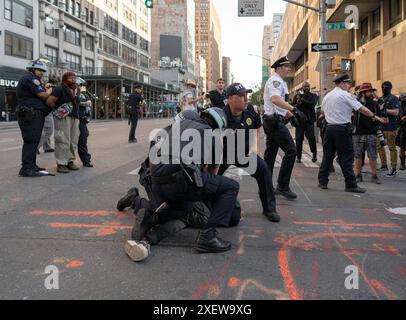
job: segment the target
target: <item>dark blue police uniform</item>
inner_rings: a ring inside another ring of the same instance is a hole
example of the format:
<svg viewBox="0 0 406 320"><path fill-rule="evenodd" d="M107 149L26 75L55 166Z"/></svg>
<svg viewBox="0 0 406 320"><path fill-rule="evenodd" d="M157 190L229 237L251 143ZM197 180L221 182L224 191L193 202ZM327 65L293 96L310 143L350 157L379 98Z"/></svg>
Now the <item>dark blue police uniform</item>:
<svg viewBox="0 0 406 320"><path fill-rule="evenodd" d="M38 97L37 94L42 92L46 92L46 90L41 83L41 79L33 74L29 73L21 78L17 86L17 98L18 106L17 110L18 122L22 135L23 140L22 157L22 167L20 171L20 176L34 176L35 172L39 171L39 167L36 164L36 156L38 147L41 137L44 124L45 116L50 113L51 109L46 106L43 100Z"/></svg>
<svg viewBox="0 0 406 320"><path fill-rule="evenodd" d="M135 134L138 122L138 118L139 108L140 104L144 99L142 95L136 92L130 94L128 103L129 113L129 123L131 127L130 129L129 138L129 142L136 142Z"/></svg>
<svg viewBox="0 0 406 320"><path fill-rule="evenodd" d="M89 121L90 115L90 111L85 107L79 104L79 129L80 133L78 141L78 153L81 160L84 166L88 167L92 167L91 160L91 154L89 153L87 144L89 135L89 131L87 125ZM84 102L90 101L90 98L87 93L80 93L80 104Z"/></svg>
<svg viewBox="0 0 406 320"><path fill-rule="evenodd" d="M256 154L257 163L256 170L251 176L256 179L259 189L259 193L264 213L272 213L276 212L276 205L272 181L272 173L266 162ZM248 105L247 109L238 117L232 115L229 104L227 105L224 110L227 117L227 128L235 131L237 136L237 130L245 130L245 156L247 156L250 148L249 131L250 129L255 130L259 129L262 125L260 116L255 111L251 105ZM248 166L237 163L238 156L235 154L236 163L227 163L227 147L225 141L224 148L224 164L220 166L219 174L223 174L231 164L241 168ZM235 139L236 143L235 148L234 146L235 153L237 153L237 139Z"/></svg>

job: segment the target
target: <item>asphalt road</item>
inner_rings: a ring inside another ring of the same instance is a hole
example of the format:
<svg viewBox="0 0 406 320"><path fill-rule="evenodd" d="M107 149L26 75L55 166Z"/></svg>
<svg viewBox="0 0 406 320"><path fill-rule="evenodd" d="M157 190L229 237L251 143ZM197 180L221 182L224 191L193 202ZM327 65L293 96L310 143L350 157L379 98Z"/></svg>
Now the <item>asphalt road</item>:
<svg viewBox="0 0 406 320"><path fill-rule="evenodd" d="M127 144L129 126L123 121L91 123L89 144L95 167L53 177L21 178L17 176L20 162L21 142L19 130L11 127L0 132L0 299L286 299L406 299L406 215L391 213L388 209L406 208L406 175L403 171L397 178L387 178L381 174L382 185L361 184L369 190L364 196L345 193L343 179L339 170L332 177L328 191L317 189L318 162L315 166L307 155L303 157L304 163L295 165L291 188L299 194L297 201L288 201L278 197L278 210L283 218L279 224L273 224L263 218L255 180L234 170L230 174L241 183L240 201L243 209L243 219L238 227L220 230L221 236L233 242L233 250L220 254L197 254L192 247L198 230L186 229L153 248L151 258L141 263L134 263L128 259L123 249L124 243L129 237L134 218L131 212L118 213L115 208L117 201L131 187L138 184L138 177L130 173L139 166L147 151L148 135L151 129L163 127L168 120L140 120L137 144ZM56 266L59 272L58 289L47 289L45 285L50 280L46 268L51 265ZM53 154L38 155L38 164L56 172ZM346 281L354 285L358 273L358 289L346 289ZM406 210L397 209L404 214Z"/></svg>

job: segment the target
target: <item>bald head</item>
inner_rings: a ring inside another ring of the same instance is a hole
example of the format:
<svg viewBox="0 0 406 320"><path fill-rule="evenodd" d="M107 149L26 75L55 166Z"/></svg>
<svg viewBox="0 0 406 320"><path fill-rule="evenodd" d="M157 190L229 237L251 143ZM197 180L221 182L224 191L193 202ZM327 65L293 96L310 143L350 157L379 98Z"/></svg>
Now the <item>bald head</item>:
<svg viewBox="0 0 406 320"><path fill-rule="evenodd" d="M310 83L308 82L304 82L303 86L302 87L302 88L305 93L309 93L310 91Z"/></svg>

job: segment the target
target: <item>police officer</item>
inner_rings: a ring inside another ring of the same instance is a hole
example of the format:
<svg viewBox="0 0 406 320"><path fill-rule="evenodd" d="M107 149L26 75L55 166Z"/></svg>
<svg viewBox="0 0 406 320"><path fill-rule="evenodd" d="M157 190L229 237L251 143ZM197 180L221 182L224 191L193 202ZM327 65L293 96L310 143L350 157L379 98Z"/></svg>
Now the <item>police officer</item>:
<svg viewBox="0 0 406 320"><path fill-rule="evenodd" d="M249 153L253 151L257 145L257 141L250 141L249 134L250 130L257 130L257 138L259 137L258 132L262 126L260 116L254 110L252 105L248 104L247 94L253 90L247 90L244 86L239 83L234 83L226 88L226 95L228 99L228 103L224 109L227 119L227 130L233 130L235 137L235 144L231 150L235 153L233 158L236 162L232 163L227 163L227 149L227 140L225 140L224 147L224 163L219 170L219 174L223 174L231 164L243 168L250 164L242 164L238 162L239 158L237 154L238 149L237 144L241 143L238 139L238 131L244 131L245 141L244 156L248 157ZM256 179L259 188L259 192L264 214L271 222L279 222L280 218L276 210L276 206L272 183L272 174L271 170L263 159L256 155L255 157L256 165L256 169L251 176Z"/></svg>
<svg viewBox="0 0 406 320"><path fill-rule="evenodd" d="M302 92L295 96L293 103L299 110L305 114L306 120L303 125L298 126L295 131L295 136L297 152L297 162L300 163L301 161L304 137L306 136L307 140L308 140L310 149L313 155L312 162L317 162L317 150L316 139L314 129L314 124L316 120L315 106L317 105L318 100L318 96L315 94L310 92L310 84L307 82L305 82L302 87Z"/></svg>
<svg viewBox="0 0 406 320"><path fill-rule="evenodd" d="M226 106L227 102L227 98L225 92L225 80L221 78L219 78L216 82L216 89L209 92L210 103L212 107L217 107L222 109Z"/></svg>
<svg viewBox="0 0 406 320"><path fill-rule="evenodd" d="M21 132L23 140L22 157L22 167L19 173L20 177L36 177L49 175L40 171L46 170L36 165L36 158L38 146L41 138L45 116L51 112L50 108L46 106L45 101L49 96L52 89L49 85L45 88L41 83L41 78L47 71L47 67L45 63L39 60L30 63L26 68L30 72L20 79L17 86L17 100L18 104L17 111L18 122Z"/></svg>
<svg viewBox="0 0 406 320"><path fill-rule="evenodd" d="M140 108L140 104L143 102L144 98L141 93L142 89L141 85L138 84L134 86L134 92L129 95L128 105L129 117L128 123L131 126L129 136L129 143L136 143L137 139L135 138L135 134L137 126L138 120L138 115Z"/></svg>
<svg viewBox="0 0 406 320"><path fill-rule="evenodd" d="M211 214L197 240L196 250L200 252L221 252L231 249L231 243L217 237L216 226L229 226L239 190L239 185L236 181L222 176L216 175L218 171L222 153L220 155L220 159L213 159L213 148L218 146L205 133L209 133L216 129L224 130L227 122L224 111L218 108L210 108L202 113L202 119L198 121L186 120L177 125L173 125L169 130L168 136L161 140L164 144L156 147L157 156L162 157L159 163L151 151L150 156L152 162L151 175L153 194L158 199L157 203L165 202L168 206L159 214L160 222L165 224L165 220L172 220L181 218L189 211L193 202L204 200L211 201ZM139 238L133 240L141 240L145 234L157 221L154 214L149 211L144 211L137 214L136 221L134 228L140 230ZM196 140L188 141L182 136L182 141L176 140L186 131L200 136L201 144L196 144ZM191 142L193 146L193 155L191 159L183 152L185 148L190 147ZM195 153L195 148L203 151ZM202 165L205 169L201 170Z"/></svg>
<svg viewBox="0 0 406 320"><path fill-rule="evenodd" d="M91 162L91 155L88 151L88 147L87 144L88 140L89 132L87 125L89 122L91 110L91 99L90 95L86 91L86 81L80 77L77 77L76 80L78 86L80 90L79 116L79 130L80 132L78 142L78 153L84 167L93 167L93 164Z"/></svg>
<svg viewBox="0 0 406 320"><path fill-rule="evenodd" d="M291 200L298 198L296 194L289 188L290 180L296 157L296 148L292 137L285 123L297 113L297 109L288 103L288 90L287 85L283 78L287 76L291 69L291 63L287 57L282 57L274 63L271 67L275 69L275 74L266 82L264 90L264 131L266 135L266 148L264 156L266 161L272 172L273 172L276 156L280 147L285 154L280 169L277 186L275 190L275 194L280 194Z"/></svg>
<svg viewBox="0 0 406 320"><path fill-rule="evenodd" d="M323 158L318 177L320 189L327 189L329 173L336 153L337 153L339 161L345 180L345 192L366 193L365 189L358 187L355 175L353 169L354 156L351 121L352 111L358 111L367 117L374 120L376 119L376 115L359 102L355 96L348 93L351 86L351 80L347 74L337 75L334 81L336 88L328 93L323 99L321 108L326 120L326 127L323 144Z"/></svg>

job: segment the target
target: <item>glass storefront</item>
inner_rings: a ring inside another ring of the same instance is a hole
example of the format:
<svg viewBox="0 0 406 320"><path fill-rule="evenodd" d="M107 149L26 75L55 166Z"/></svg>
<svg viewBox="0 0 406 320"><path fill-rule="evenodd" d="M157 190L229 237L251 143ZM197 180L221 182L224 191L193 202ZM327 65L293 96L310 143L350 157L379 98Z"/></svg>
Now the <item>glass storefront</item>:
<svg viewBox="0 0 406 320"><path fill-rule="evenodd" d="M26 70L18 69L7 67L1 66L0 69L0 121L16 121L16 110L17 104L16 89L19 79L27 73Z"/></svg>

